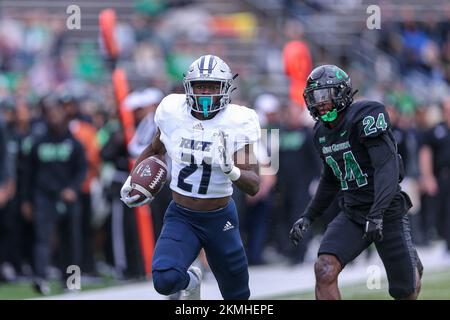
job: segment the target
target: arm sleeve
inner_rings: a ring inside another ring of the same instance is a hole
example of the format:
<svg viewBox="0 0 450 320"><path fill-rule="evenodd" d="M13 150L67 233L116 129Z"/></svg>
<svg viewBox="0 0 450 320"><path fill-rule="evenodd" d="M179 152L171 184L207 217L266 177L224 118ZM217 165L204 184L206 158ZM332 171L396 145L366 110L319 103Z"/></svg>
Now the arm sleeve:
<svg viewBox="0 0 450 320"><path fill-rule="evenodd" d="M340 190L339 183L335 177L330 167L325 163L323 163L323 168L320 179L318 187L315 195L308 205L303 215L308 218L313 221L317 218L322 215L324 211L328 208L333 201Z"/></svg>
<svg viewBox="0 0 450 320"><path fill-rule="evenodd" d="M374 217L384 213L384 212L389 206L395 194L399 187L398 183L399 179L399 163L396 148L395 141L386 133L374 139L366 140L365 145L368 151L374 171L374 200L371 208L368 217Z"/></svg>
<svg viewBox="0 0 450 320"><path fill-rule="evenodd" d="M383 104L371 100L361 111L360 115L356 117L357 121L357 127L359 131L360 140L367 150L374 170L373 176L374 182L374 197L372 206L368 215L368 218L382 215L389 206L395 194L399 187L400 163L401 163L397 154L397 146L391 131L391 124L389 116Z"/></svg>
<svg viewBox="0 0 450 320"><path fill-rule="evenodd" d="M169 102L167 102L170 96L168 96L162 100L158 106L155 112L154 119L154 123L155 133L159 128L160 132L160 140L164 145L169 144L170 144L170 129L167 127L170 127L170 122L167 121L167 119L171 119L170 113L166 110L168 108L166 107ZM152 138L153 140L153 135Z"/></svg>

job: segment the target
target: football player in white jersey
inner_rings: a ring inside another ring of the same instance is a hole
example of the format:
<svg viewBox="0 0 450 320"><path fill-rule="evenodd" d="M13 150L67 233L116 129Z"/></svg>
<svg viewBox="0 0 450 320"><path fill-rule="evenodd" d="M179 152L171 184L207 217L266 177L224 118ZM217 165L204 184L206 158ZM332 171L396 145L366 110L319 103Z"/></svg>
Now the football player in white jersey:
<svg viewBox="0 0 450 320"><path fill-rule="evenodd" d="M161 294L170 295L182 290L182 299L200 299L200 289L201 273L198 268L190 266L203 248L222 295L223 299L248 299L250 295L247 259L239 232L237 211L231 196L233 191L232 183L249 195L255 195L259 189L259 167L253 152L253 145L260 139L260 126L256 113L247 107L231 104L230 94L233 89L233 81L235 77L226 63L215 55L204 55L192 63L184 77L185 94L172 94L165 97L156 110L155 121L158 128L154 141L138 156L135 166L148 156L168 154L172 162L170 187L173 194L173 201L167 209L161 234L157 241L154 253L152 269L154 287ZM149 199L136 203L139 196L130 197L129 193L132 189L129 176L121 191L121 198L129 207L145 204Z"/></svg>

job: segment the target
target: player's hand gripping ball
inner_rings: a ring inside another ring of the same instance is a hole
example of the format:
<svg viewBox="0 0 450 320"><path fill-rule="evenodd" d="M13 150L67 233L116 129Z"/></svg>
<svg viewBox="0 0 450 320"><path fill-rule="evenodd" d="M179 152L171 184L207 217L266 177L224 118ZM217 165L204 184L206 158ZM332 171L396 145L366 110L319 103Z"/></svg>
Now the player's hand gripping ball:
<svg viewBox="0 0 450 320"><path fill-rule="evenodd" d="M131 174L131 179L130 183L131 189L129 193L129 197L135 199L131 205L133 207L142 205L154 199L154 198L164 185L166 181L168 172L167 167L163 160L159 157L155 156L145 159L135 168Z"/></svg>

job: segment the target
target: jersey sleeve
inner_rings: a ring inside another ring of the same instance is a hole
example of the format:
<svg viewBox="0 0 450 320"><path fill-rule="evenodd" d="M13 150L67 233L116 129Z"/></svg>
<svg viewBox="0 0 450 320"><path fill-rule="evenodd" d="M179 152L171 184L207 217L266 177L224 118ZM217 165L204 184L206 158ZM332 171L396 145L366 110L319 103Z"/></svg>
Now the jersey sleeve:
<svg viewBox="0 0 450 320"><path fill-rule="evenodd" d="M357 133L361 141L363 142L368 139L372 139L380 136L386 132L387 130L391 128L391 124L389 116L383 104L374 101L370 101L364 106L361 109L356 115L355 117Z"/></svg>
<svg viewBox="0 0 450 320"><path fill-rule="evenodd" d="M235 152L239 150L248 144L252 144L258 142L261 137L261 129L258 116L254 110L248 109L246 117L240 125L239 131L235 136Z"/></svg>
<svg viewBox="0 0 450 320"><path fill-rule="evenodd" d="M166 96L160 103L157 108L155 112L154 120L155 126L156 126L155 131L159 128L161 133L160 135L160 139L163 143L164 144L169 141L168 138L168 132L167 125L166 121L171 118L168 117L167 105L167 101L169 96Z"/></svg>
<svg viewBox="0 0 450 320"><path fill-rule="evenodd" d="M398 184L400 176L400 163L397 155L395 141L392 136L390 140L385 134L383 137L378 139L377 143L370 144L367 148L371 162L371 164L374 169L373 180L374 178L374 193L373 202L368 216L372 218L380 217L389 207L392 201L392 200L399 188Z"/></svg>
<svg viewBox="0 0 450 320"><path fill-rule="evenodd" d="M165 99L163 99L158 106L155 112L154 121L157 127L159 127L159 128L163 127L164 118L164 103Z"/></svg>

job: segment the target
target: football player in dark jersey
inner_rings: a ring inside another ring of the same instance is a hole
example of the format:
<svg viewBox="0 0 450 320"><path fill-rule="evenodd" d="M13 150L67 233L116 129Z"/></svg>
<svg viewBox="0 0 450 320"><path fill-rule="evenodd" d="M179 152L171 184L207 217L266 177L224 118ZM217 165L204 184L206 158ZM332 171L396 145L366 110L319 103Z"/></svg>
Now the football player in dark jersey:
<svg viewBox="0 0 450 320"><path fill-rule="evenodd" d="M411 202L407 194L402 191L399 184L402 178L402 162L397 150L396 142L391 133L389 116L382 104L374 101L363 101L353 102L354 93L349 76L341 69L332 65L323 65L314 69L308 77L304 97L310 114L317 122L314 128L314 144L323 162L323 168L317 192L302 215L294 224L290 233L290 239L295 245L299 242L313 221L321 215L338 194L342 211L328 226L323 238L315 265L316 284L315 293L317 299L341 299L337 283L338 276L345 266L373 243L385 267L389 284L389 294L396 299L416 299L419 293L423 268L411 240L407 211L411 206Z"/></svg>

